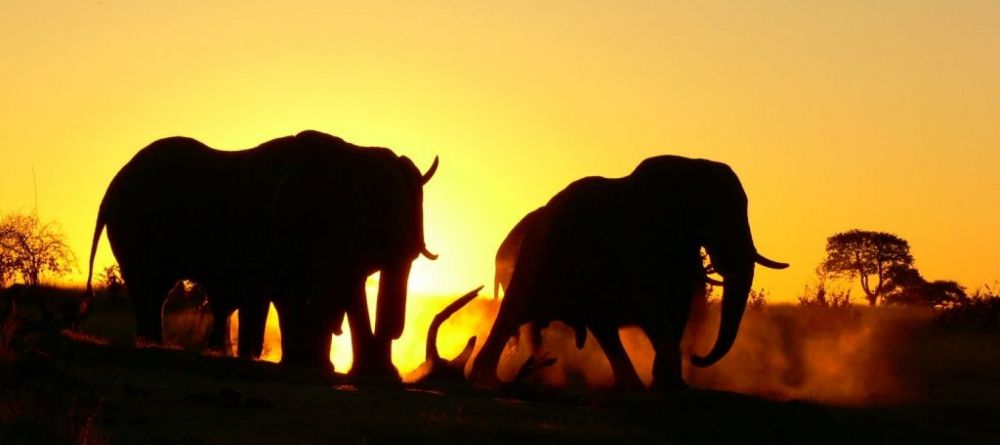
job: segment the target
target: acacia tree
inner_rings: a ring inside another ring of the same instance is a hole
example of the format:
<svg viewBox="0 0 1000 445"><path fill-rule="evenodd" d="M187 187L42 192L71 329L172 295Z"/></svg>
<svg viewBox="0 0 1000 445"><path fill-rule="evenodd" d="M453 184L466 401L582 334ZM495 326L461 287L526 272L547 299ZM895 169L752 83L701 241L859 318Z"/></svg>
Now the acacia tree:
<svg viewBox="0 0 1000 445"><path fill-rule="evenodd" d="M826 248L827 256L822 265L823 270L834 276L840 276L859 280L862 288L870 305L875 305L882 298L896 287L892 282L893 276L913 269L913 258L909 250L908 242L894 234L883 232L855 230L839 233L828 238Z"/></svg>
<svg viewBox="0 0 1000 445"><path fill-rule="evenodd" d="M65 241L62 232L54 222L42 223L36 214L27 214L11 213L0 219L0 261L3 268L0 278L5 280L2 284L19 276L24 283L30 286L39 286L42 274L47 272L56 275L64 275L72 270L75 258Z"/></svg>

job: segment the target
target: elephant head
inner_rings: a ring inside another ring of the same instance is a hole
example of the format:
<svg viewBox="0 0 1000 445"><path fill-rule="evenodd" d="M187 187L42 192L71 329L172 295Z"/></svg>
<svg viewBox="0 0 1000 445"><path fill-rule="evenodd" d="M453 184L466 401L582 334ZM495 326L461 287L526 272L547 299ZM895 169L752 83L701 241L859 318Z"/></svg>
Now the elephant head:
<svg viewBox="0 0 1000 445"><path fill-rule="evenodd" d="M661 201L674 201L668 208L681 210L692 225L686 229L693 235L691 247L704 247L710 258L714 271L723 277L723 289L720 327L717 339L709 353L704 356L692 356L691 363L700 367L708 367L723 357L733 345L744 313L754 274L755 264L775 269L785 269L789 264L772 261L758 253L753 241L747 215L747 197L737 176L727 164L704 160L694 160L673 156L658 156L643 161L630 176L645 192Z"/></svg>
<svg viewBox="0 0 1000 445"><path fill-rule="evenodd" d="M387 340L400 338L404 327L405 310L408 278L412 262L421 255L431 260L437 259L437 255L432 253L427 249L424 238L423 221L423 187L434 175L438 166L437 156L426 173L421 174L412 161L404 156L397 159L398 165L401 172L399 188L400 193L388 193L385 199L390 203L394 200L398 200L395 206L390 204L381 216L386 228L383 234L385 241L376 252L381 258L375 260L381 272L379 286L375 333L376 338Z"/></svg>

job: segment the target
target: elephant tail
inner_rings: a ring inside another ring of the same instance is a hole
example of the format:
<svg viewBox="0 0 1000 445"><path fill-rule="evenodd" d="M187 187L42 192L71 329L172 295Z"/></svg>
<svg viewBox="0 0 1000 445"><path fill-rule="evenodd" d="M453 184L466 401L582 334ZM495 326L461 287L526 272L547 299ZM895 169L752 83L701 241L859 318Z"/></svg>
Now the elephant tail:
<svg viewBox="0 0 1000 445"><path fill-rule="evenodd" d="M437 361L441 359L436 345L437 335L441 324L456 312L478 296L478 292L484 287L480 286L464 295L444 308L442 311L435 315L428 330L425 359L431 361ZM472 337L469 343L474 346L476 337ZM471 356L471 350L467 345L468 353ZM462 356L468 355L464 352Z"/></svg>
<svg viewBox="0 0 1000 445"><path fill-rule="evenodd" d="M88 270L86 289L86 294L80 310L81 319L85 318L89 313L90 307L95 297L92 283L95 259L97 249L101 235L106 224L106 199L102 199L98 214L90 252Z"/></svg>

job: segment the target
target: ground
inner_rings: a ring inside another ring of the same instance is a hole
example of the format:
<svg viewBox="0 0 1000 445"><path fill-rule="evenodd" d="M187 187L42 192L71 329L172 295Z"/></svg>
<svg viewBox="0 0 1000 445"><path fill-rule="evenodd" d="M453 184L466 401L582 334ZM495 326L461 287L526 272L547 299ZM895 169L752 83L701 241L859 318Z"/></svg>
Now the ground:
<svg viewBox="0 0 1000 445"><path fill-rule="evenodd" d="M476 390L463 383L395 386L357 384L299 369L288 369L272 363L245 361L157 347L137 348L94 335L40 333L29 339L30 348L0 361L0 443L145 443L161 444L238 443L435 443L776 443L1000 443L1000 376L998 363L986 363L983 354L971 358L983 372L939 372L920 399L849 407L794 400L777 401L755 396L705 389L687 389L664 393L639 392L634 393L521 386L492 391ZM922 343L945 352L964 337ZM1000 351L1000 337L984 334L977 341ZM110 326L115 314L102 314L96 319Z"/></svg>

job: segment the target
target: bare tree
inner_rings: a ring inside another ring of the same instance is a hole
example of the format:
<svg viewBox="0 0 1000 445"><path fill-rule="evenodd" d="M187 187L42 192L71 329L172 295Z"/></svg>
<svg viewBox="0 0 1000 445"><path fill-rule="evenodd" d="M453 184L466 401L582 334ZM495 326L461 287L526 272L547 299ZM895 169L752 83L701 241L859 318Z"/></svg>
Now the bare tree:
<svg viewBox="0 0 1000 445"><path fill-rule="evenodd" d="M55 222L41 222L38 216L34 214L11 213L0 218L0 265L3 284L20 277L21 281L30 286L40 285L41 276L45 273L61 276L73 270L75 262L75 257L65 241L64 236Z"/></svg>
<svg viewBox="0 0 1000 445"><path fill-rule="evenodd" d="M0 289L4 289L13 282L16 277L16 262L14 252L5 248L3 244L4 240L11 238L12 234L11 228L5 224L5 219L0 221Z"/></svg>
<svg viewBox="0 0 1000 445"><path fill-rule="evenodd" d="M855 230L832 235L827 241L827 257L822 265L823 270L834 276L842 276L859 279L862 288L870 305L875 305L879 299L893 290L891 279L893 275L913 269L913 258L909 250L909 245L907 241L891 233Z"/></svg>

